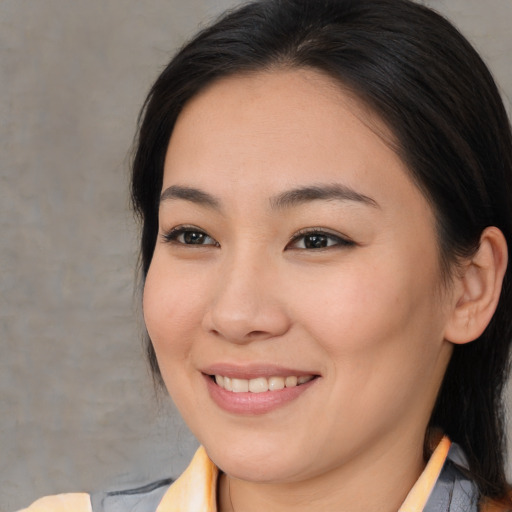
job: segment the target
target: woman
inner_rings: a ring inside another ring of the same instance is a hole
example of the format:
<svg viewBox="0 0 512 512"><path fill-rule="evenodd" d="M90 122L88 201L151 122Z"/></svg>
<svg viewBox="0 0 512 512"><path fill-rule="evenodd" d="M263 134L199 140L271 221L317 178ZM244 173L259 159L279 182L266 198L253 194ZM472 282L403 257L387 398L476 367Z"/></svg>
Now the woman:
<svg viewBox="0 0 512 512"><path fill-rule="evenodd" d="M139 489L96 495L72 495L42 499L27 510L99 510L218 511L287 510L471 511L509 510L511 506L503 468L504 438L501 398L512 334L510 272L507 249L512 233L512 139L507 117L492 77L474 50L448 22L426 8L406 0L265 0L242 6L202 32L179 52L154 84L143 111L132 175L133 203L142 220L141 262L149 357L156 379L164 384L202 446L186 472L173 484L164 480Z"/></svg>

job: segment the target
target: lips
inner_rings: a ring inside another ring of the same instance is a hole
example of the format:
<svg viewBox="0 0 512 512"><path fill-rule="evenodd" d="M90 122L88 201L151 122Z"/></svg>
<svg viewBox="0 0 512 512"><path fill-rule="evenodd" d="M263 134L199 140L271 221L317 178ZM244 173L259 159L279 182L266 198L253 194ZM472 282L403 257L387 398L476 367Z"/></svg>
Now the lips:
<svg viewBox="0 0 512 512"><path fill-rule="evenodd" d="M239 414L263 414L284 406L298 398L314 385L318 379L319 375L313 373L273 366L248 366L244 367L222 364L209 367L202 372L211 398L220 408L228 412Z"/></svg>

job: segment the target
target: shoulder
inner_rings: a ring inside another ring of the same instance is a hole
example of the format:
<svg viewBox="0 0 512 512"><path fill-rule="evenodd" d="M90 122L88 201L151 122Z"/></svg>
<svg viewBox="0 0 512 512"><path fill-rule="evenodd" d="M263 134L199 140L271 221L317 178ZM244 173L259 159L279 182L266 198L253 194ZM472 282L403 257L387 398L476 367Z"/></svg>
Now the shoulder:
<svg viewBox="0 0 512 512"><path fill-rule="evenodd" d="M130 489L94 493L90 495L85 493L74 493L49 496L39 499L27 508L17 512L123 512L127 511L134 512L146 512L156 510L162 498L173 481L172 479L163 479L146 485Z"/></svg>
<svg viewBox="0 0 512 512"><path fill-rule="evenodd" d="M129 510L131 512L146 512L156 510L163 497L173 482L171 478L160 480L135 488L117 491L95 493L91 495L92 512L121 512Z"/></svg>
<svg viewBox="0 0 512 512"><path fill-rule="evenodd" d="M71 493L69 494L62 494L53 496L49 496L39 499L27 508L18 512L92 512L91 502L89 494L83 493Z"/></svg>

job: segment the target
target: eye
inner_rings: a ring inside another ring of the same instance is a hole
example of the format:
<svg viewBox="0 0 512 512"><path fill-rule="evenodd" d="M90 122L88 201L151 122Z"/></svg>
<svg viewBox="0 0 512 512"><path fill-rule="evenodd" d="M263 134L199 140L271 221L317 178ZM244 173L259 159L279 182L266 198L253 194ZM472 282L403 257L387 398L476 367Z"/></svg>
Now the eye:
<svg viewBox="0 0 512 512"><path fill-rule="evenodd" d="M330 247L351 246L355 245L355 242L341 236L328 232L316 229L303 231L293 236L286 249L301 249L316 250L330 248Z"/></svg>
<svg viewBox="0 0 512 512"><path fill-rule="evenodd" d="M218 247L219 243L214 239L202 230L193 226L178 226L163 234L162 237L165 242L184 245L209 246L214 246Z"/></svg>

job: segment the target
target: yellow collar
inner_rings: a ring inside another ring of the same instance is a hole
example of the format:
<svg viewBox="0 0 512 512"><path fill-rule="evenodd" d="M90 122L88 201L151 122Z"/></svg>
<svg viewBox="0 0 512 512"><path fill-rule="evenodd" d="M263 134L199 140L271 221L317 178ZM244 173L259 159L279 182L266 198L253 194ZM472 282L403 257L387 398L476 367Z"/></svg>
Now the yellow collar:
<svg viewBox="0 0 512 512"><path fill-rule="evenodd" d="M196 452L191 462L185 471L170 487L162 499L156 511L157 512L217 512L216 499L216 489L218 473L218 469L208 456L202 445Z"/></svg>
<svg viewBox="0 0 512 512"><path fill-rule="evenodd" d="M424 470L410 491L398 512L422 512L433 489L438 479L447 457L451 444L450 440L445 436L443 436L431 456Z"/></svg>

